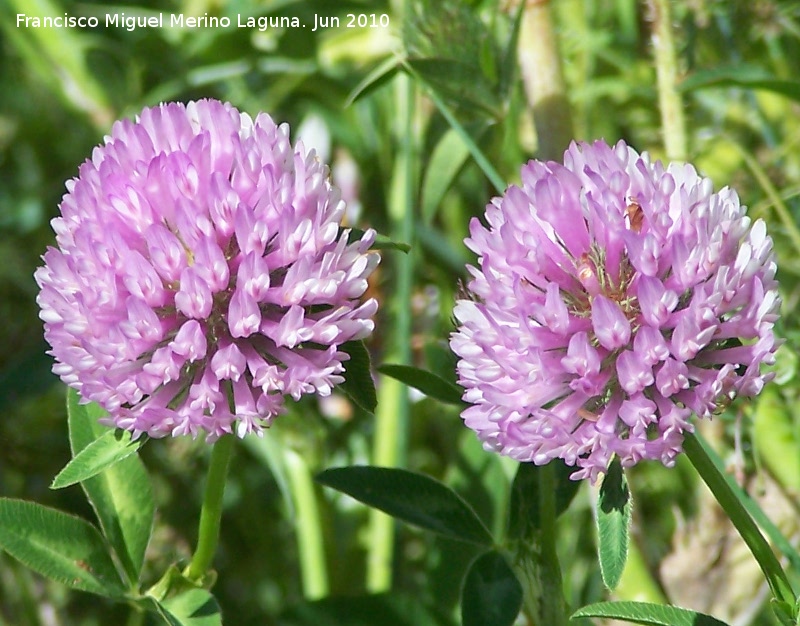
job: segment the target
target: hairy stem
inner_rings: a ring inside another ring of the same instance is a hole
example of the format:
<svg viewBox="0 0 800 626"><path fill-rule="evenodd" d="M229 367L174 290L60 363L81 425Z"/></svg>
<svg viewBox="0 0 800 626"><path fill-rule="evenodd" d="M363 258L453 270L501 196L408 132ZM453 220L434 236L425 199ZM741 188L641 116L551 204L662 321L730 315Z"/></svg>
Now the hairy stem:
<svg viewBox="0 0 800 626"><path fill-rule="evenodd" d="M670 0L650 0L650 8L652 23L652 40L655 59L664 144L667 158L671 160L685 161L688 157L688 144L683 103L681 95L677 89L678 64L673 33Z"/></svg>
<svg viewBox="0 0 800 626"><path fill-rule="evenodd" d="M528 0L522 18L518 49L518 57L527 99L533 114L538 144L538 158L546 160L560 160L574 135L569 102L567 98L551 4L549 0Z"/></svg>

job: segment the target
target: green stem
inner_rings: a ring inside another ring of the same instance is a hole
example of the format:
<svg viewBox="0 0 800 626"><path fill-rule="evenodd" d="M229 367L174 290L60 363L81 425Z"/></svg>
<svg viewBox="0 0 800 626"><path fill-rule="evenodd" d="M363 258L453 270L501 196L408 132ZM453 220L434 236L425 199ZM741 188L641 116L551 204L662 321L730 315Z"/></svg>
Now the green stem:
<svg viewBox="0 0 800 626"><path fill-rule="evenodd" d="M690 461L734 525L758 563L767 580L774 597L793 606L795 601L794 592L784 571L769 545L739 499L737 498L720 469L715 465L700 439L695 434L687 434L684 440L684 449Z"/></svg>
<svg viewBox="0 0 800 626"><path fill-rule="evenodd" d="M127 621L126 626L143 626L145 622L145 612L138 607L132 607Z"/></svg>
<svg viewBox="0 0 800 626"><path fill-rule="evenodd" d="M395 139L397 143L397 155L392 176L389 201L390 234L393 240L414 243L414 192L417 174L417 159L415 113L416 92L409 76L399 75L395 80L397 110L396 115ZM375 416L375 433L373 443L373 464L385 467L397 467L405 464L409 408L407 388L397 381L382 375L378 388L378 405ZM395 286L393 305L390 309L392 333L386 359L398 364L409 364L411 359L411 300L413 276L413 254L394 256ZM367 560L366 586L371 593L385 592L391 587L395 526L394 519L374 508L370 513L370 544Z"/></svg>
<svg viewBox="0 0 800 626"><path fill-rule="evenodd" d="M652 38L656 66L659 102L661 113L665 152L669 160L685 161L688 157L688 145L683 102L677 87L678 66L673 33L670 0L651 0L650 5L653 25Z"/></svg>
<svg viewBox="0 0 800 626"><path fill-rule="evenodd" d="M574 137L570 106L563 77L557 37L550 0L528 0L523 14L518 46L518 57L527 99L533 113L538 145L537 155L540 159L561 160L564 151Z"/></svg>
<svg viewBox="0 0 800 626"><path fill-rule="evenodd" d="M554 463L549 463L541 468L539 490L539 500L541 527L542 592L541 605L541 624L556 626L566 625L568 621L566 613L566 603L564 598L561 571L557 551L556 507L555 496L556 485Z"/></svg>
<svg viewBox="0 0 800 626"><path fill-rule="evenodd" d="M189 566L186 570L185 575L188 579L201 584L211 567L218 543L221 519L224 488L235 440L234 435L224 435L213 446L201 513L199 527L198 544Z"/></svg>
<svg viewBox="0 0 800 626"><path fill-rule="evenodd" d="M560 565L556 549L557 539L555 490L556 492L555 471L553 464L548 464L537 469L538 481L534 492L529 497L538 499L539 526L528 525L518 542L514 544L513 566L523 588L523 612L531 626L564 626L568 623L567 608L564 596Z"/></svg>
<svg viewBox="0 0 800 626"><path fill-rule="evenodd" d="M296 532L304 597L309 600L318 600L328 595L329 589L323 535L319 510L312 476L304 459L296 451L287 449L285 453L287 476L290 484L296 516Z"/></svg>

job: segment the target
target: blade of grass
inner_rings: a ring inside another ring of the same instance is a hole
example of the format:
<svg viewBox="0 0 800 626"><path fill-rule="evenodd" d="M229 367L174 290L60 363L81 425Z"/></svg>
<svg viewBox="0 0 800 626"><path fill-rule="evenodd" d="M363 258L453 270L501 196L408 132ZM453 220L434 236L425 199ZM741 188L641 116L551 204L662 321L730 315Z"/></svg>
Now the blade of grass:
<svg viewBox="0 0 800 626"><path fill-rule="evenodd" d="M753 155L738 144L738 143L733 142L748 168L751 172L768 197L786 231L787 236L800 254L800 229L791 214L781 195L775 187L764 170Z"/></svg>
<svg viewBox="0 0 800 626"><path fill-rule="evenodd" d="M446 105L444 101L428 83L407 63L403 61L402 65L405 71L419 84L424 86L426 93L453 130L458 134L477 164L495 188L498 193L502 193L506 187L506 183L464 127L457 119L451 109Z"/></svg>

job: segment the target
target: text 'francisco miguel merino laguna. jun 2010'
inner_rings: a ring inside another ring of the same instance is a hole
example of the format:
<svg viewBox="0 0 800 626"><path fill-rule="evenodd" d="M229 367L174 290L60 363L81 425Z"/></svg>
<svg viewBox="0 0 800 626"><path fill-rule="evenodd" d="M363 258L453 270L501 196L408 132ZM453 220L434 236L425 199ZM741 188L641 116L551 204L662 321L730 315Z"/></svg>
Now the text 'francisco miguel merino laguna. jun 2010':
<svg viewBox="0 0 800 626"><path fill-rule="evenodd" d="M145 28L187 28L194 29L217 28L242 28L257 29L262 32L274 28L309 28L312 32L320 29L341 27L346 28L386 28L391 24L388 14L360 13L349 13L342 16L326 16L315 14L306 20L296 16L251 16L239 14L232 16L212 16L207 13L201 16L190 16L179 13L154 13L147 15L127 15L121 11L117 13L106 13L100 16L94 15L75 16L67 13L55 16L37 16L20 13L16 14L16 27L21 28L123 28L129 31Z"/></svg>

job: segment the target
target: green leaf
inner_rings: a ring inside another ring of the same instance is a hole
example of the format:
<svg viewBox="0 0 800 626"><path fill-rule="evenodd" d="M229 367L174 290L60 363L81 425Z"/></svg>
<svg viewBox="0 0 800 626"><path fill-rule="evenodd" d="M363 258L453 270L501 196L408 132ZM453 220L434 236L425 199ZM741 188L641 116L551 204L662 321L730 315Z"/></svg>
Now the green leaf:
<svg viewBox="0 0 800 626"><path fill-rule="evenodd" d="M142 437L132 441L130 432L117 429L107 429L103 434L76 454L54 479L51 485L51 489L60 489L85 480L96 475L133 454L145 443L146 438Z"/></svg>
<svg viewBox="0 0 800 626"><path fill-rule="evenodd" d="M461 613L463 626L511 626L518 616L522 605L523 593L521 585L502 554L493 550L480 555L471 565L466 575L462 592Z"/></svg>
<svg viewBox="0 0 800 626"><path fill-rule="evenodd" d="M453 245L446 234L440 229L431 224L420 223L415 226L415 239L424 250L431 266L438 266L450 275L463 281L467 279L467 267L472 261L469 256L468 251L465 247Z"/></svg>
<svg viewBox="0 0 800 626"><path fill-rule="evenodd" d="M800 81L789 81L777 79L758 68L751 66L736 66L695 72L680 83L679 90L687 92L712 87L737 87L745 89L754 89L770 91L784 96L793 100L800 101Z"/></svg>
<svg viewBox="0 0 800 626"><path fill-rule="evenodd" d="M114 110L110 103L109 92L90 69L86 54L91 36L82 29L64 28L17 28L13 20L15 14L25 13L39 16L56 15L62 12L61 3L48 0L9 0L7 4L13 10L0 12L0 22L6 35L15 42L14 47L41 78L46 86L63 104L82 112L90 119L96 128L105 130L114 120Z"/></svg>
<svg viewBox="0 0 800 626"><path fill-rule="evenodd" d="M412 248L408 243L396 242L384 235L380 234L376 234L375 240L369 250L396 250L407 254ZM349 230L348 243L351 243L360 239L365 235L365 230L353 227L348 227L347 230Z"/></svg>
<svg viewBox="0 0 800 626"><path fill-rule="evenodd" d="M600 618L617 619L647 626L728 626L727 624L709 615L673 606L627 601L619 602L604 602L588 605L575 612L570 618Z"/></svg>
<svg viewBox="0 0 800 626"><path fill-rule="evenodd" d="M411 246L409 244L401 242L397 242L384 235L378 234L373 244L370 249L375 250L396 250L407 254L411 250Z"/></svg>
<svg viewBox="0 0 800 626"><path fill-rule="evenodd" d="M170 626L218 626L222 624L220 608L216 600L208 590L216 581L216 574L212 571L200 587L197 582L191 580L175 565L171 565L157 582L142 595L133 600L136 606L157 614Z"/></svg>
<svg viewBox="0 0 800 626"><path fill-rule="evenodd" d="M461 62L456 59L440 58L423 58L408 59L407 64L429 85L442 97L459 106L481 112L494 120L502 119L501 106L494 89L476 67Z"/></svg>
<svg viewBox="0 0 800 626"><path fill-rule="evenodd" d="M12 499L0 498L0 547L23 564L44 576L72 588L114 598L123 596L125 591L102 537L95 527L80 518L35 503Z"/></svg>
<svg viewBox="0 0 800 626"><path fill-rule="evenodd" d="M422 189L422 213L423 219L427 224L432 220L442 200L469 156L469 149L462 139L461 135L451 128L442 137L434 148L425 171L425 177Z"/></svg>
<svg viewBox="0 0 800 626"><path fill-rule="evenodd" d="M394 56L386 59L376 67L363 79L359 83L348 96L344 106L349 106L390 81L397 74L399 67L399 62Z"/></svg>
<svg viewBox="0 0 800 626"><path fill-rule="evenodd" d="M516 60L518 52L518 45L523 17L526 7L523 2L519 4L513 19L513 24L510 37L500 60L499 88L498 93L507 95L514 84L520 71L519 65Z"/></svg>
<svg viewBox="0 0 800 626"><path fill-rule="evenodd" d="M601 487L596 512L599 544L598 549L601 572L605 585L612 590L617 586L622 575L627 558L632 507L632 503L629 489L620 461L615 458L610 465Z"/></svg>
<svg viewBox="0 0 800 626"><path fill-rule="evenodd" d="M428 95L439 111L454 131L458 133L464 143L468 148L474 160L498 192L503 193L507 186L505 181L499 174L490 160L481 150L465 128L458 120L453 112L430 84L408 63L404 63L403 68L414 80L425 86Z"/></svg>
<svg viewBox="0 0 800 626"><path fill-rule="evenodd" d="M222 622L221 610L216 600L209 591L201 588L179 584L182 589L176 593L172 593L165 599L159 599L153 595L147 595L137 598L134 602L138 607L158 615L169 626L221 626Z"/></svg>
<svg viewBox="0 0 800 626"><path fill-rule="evenodd" d="M369 413L373 413L377 405L377 397L371 371L371 363L369 353L363 341L348 341L341 345L340 349L350 355L350 359L345 364L345 381L339 386L353 401L358 406Z"/></svg>
<svg viewBox="0 0 800 626"><path fill-rule="evenodd" d="M528 535L528 529L540 530L541 524L539 506L540 501L538 493L539 485L539 475L543 468L532 463L520 463L512 485L509 519L509 537L517 539L522 539ZM574 481L569 478L570 474L575 471L574 467L567 466L560 458L549 462L554 465L555 481L555 513L557 517L568 508L581 485L581 481Z"/></svg>
<svg viewBox="0 0 800 626"><path fill-rule="evenodd" d="M193 588L159 602L159 604L166 614L174 620L170 625L181 626L221 626L222 622L221 610L216 600L206 589Z"/></svg>
<svg viewBox="0 0 800 626"><path fill-rule="evenodd" d="M448 404L463 405L461 398L463 391L460 387L431 372L411 366L394 364L384 364L379 367L378 371L420 391L427 396Z"/></svg>
<svg viewBox="0 0 800 626"><path fill-rule="evenodd" d="M143 565L145 552L153 527L155 508L151 485L145 467L136 454L130 456L107 468L97 475L82 481L81 485L96 513L104 534L111 544L120 560L131 583L137 583ZM105 416L106 412L96 403L80 404L78 393L70 388L67 398L70 444L74 457L108 432L108 428L98 422L98 418Z"/></svg>
<svg viewBox="0 0 800 626"><path fill-rule="evenodd" d="M424 475L399 469L368 466L354 466L326 470L317 476L316 480L322 484L340 491L368 505L381 510L399 519L453 539L489 546L493 544L492 536L474 511L457 493L437 480Z"/></svg>
<svg viewBox="0 0 800 626"><path fill-rule="evenodd" d="M788 603L771 597L770 603L773 613L781 624L783 626L796 626L799 622L795 620L796 609L793 610L792 606ZM798 599L798 603L800 604L800 599Z"/></svg>

